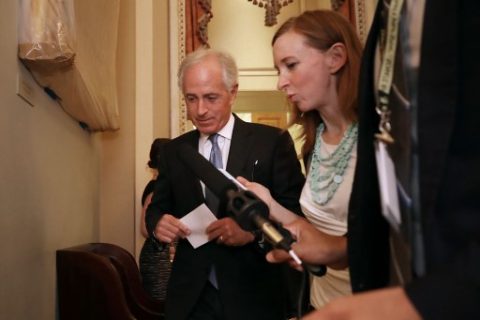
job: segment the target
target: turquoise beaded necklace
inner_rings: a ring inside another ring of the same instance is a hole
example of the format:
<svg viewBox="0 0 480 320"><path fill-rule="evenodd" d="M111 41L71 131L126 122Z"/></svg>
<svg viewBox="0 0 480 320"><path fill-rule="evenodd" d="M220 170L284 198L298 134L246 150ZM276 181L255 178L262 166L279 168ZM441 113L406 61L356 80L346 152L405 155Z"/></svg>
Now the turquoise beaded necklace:
<svg viewBox="0 0 480 320"><path fill-rule="evenodd" d="M344 174L351 157L353 148L357 140L358 132L358 127L356 123L350 125L347 129L342 139L334 152L322 158L320 154L321 142L321 136L325 128L324 124L320 123L316 131L316 139L311 161L309 173L310 177L310 184L313 200L320 205L324 205L329 202L342 182ZM322 173L319 167L322 166Z"/></svg>

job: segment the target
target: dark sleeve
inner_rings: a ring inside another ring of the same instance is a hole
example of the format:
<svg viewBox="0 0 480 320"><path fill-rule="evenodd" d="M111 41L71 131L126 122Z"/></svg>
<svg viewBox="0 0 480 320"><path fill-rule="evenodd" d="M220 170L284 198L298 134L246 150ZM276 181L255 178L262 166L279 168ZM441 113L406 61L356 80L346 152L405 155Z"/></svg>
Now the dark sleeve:
<svg viewBox="0 0 480 320"><path fill-rule="evenodd" d="M442 266L435 271L422 278L415 280L405 288L407 295L424 319L446 320L449 319L480 319L480 310L478 306L480 299L480 247L478 243L472 242L463 252L459 253L456 258Z"/></svg>
<svg viewBox="0 0 480 320"><path fill-rule="evenodd" d="M426 224L425 231L426 235L425 244L427 259L427 274L406 286L406 293L424 319L480 319L480 201L480 176L477 168L480 161L480 155L462 155L450 156L446 172L442 190L438 196L436 207L431 217Z"/></svg>
<svg viewBox="0 0 480 320"><path fill-rule="evenodd" d="M288 131L284 130L278 137L274 151L272 169L272 181L269 189L274 199L280 203L283 206L299 215L302 215L299 201L302 189L305 182L305 179L295 150L293 141Z"/></svg>
<svg viewBox="0 0 480 320"><path fill-rule="evenodd" d="M389 282L389 226L381 212L376 165L373 140L378 126L379 117L375 110L374 81L374 58L380 27L380 13L381 1L377 8L370 30L363 54L359 83L358 98L359 105L358 110L358 131L357 160L349 205L348 222L347 247L351 285L353 293L386 287Z"/></svg>
<svg viewBox="0 0 480 320"><path fill-rule="evenodd" d="M168 175L167 156L159 158L159 173L157 178L155 182L152 200L150 204L147 209L145 217L146 225L147 230L149 235L152 235L155 228L159 220L160 220L164 213L172 212L172 203L171 190Z"/></svg>
<svg viewBox="0 0 480 320"><path fill-rule="evenodd" d="M480 2L471 0L455 1L426 1L422 53L419 81L428 85L423 91L419 91L419 107L429 108L430 112L439 112L438 109L454 108L454 126L450 137L448 157L439 157L437 152L432 152L432 147L438 140L437 132L427 125L434 123L442 130L446 130L446 123L433 117L426 118L422 124L425 129L423 145L419 145L424 149L421 166L422 172L430 170L431 161L435 161L439 166L440 161L445 161L440 174L427 176L432 180L439 179L441 188L429 207L426 200L422 205L426 215L424 232L427 261L427 275L415 281L406 287L407 294L424 319L480 319L480 133L478 122L480 114L478 95L478 80L480 76L480 66L478 62L479 42L471 37L471 31L480 29ZM439 55L440 50L445 52Z"/></svg>
<svg viewBox="0 0 480 320"><path fill-rule="evenodd" d="M446 320L451 319L480 319L480 187L480 128L474 123L468 124L463 118L460 125L455 127L449 153L440 183L441 187L435 200L431 211L425 206L426 217L424 230L427 274L406 286L406 293L424 319ZM463 104L456 107L471 117ZM475 101L468 110L479 111ZM470 137L471 133L475 134L475 143Z"/></svg>

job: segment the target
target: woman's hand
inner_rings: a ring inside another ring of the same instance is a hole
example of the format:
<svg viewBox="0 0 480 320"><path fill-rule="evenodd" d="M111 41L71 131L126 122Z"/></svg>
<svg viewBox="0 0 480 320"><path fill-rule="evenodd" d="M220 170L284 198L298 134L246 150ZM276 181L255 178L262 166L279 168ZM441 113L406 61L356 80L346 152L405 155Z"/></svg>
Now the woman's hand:
<svg viewBox="0 0 480 320"><path fill-rule="evenodd" d="M298 217L297 215L284 207L280 204L272 197L270 192L267 188L260 184L253 182L251 182L244 178L240 176L236 179L249 190L253 192L261 200L266 203L269 209L270 214L270 218L274 220L283 224L287 224L295 221Z"/></svg>
<svg viewBox="0 0 480 320"><path fill-rule="evenodd" d="M303 218L298 218L292 223L283 226L290 231L296 240L292 245L292 248L302 261L314 265L325 265L337 269L342 269L348 267L347 254L347 242L346 237L329 235L316 229L313 225ZM269 262L276 263L287 262L296 269L301 270L301 267L283 250L276 249L269 252L266 257Z"/></svg>
<svg viewBox="0 0 480 320"><path fill-rule="evenodd" d="M256 195L264 202L265 202L270 209L273 199L270 192L267 188L260 184L255 182L252 182L240 176L236 179L249 190L253 192Z"/></svg>

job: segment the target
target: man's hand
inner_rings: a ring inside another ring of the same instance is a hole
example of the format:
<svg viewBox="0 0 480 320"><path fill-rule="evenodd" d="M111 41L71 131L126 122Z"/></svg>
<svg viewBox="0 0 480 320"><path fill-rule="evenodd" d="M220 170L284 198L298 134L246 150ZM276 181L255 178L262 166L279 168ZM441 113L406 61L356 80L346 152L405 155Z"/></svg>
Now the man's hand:
<svg viewBox="0 0 480 320"><path fill-rule="evenodd" d="M227 217L215 221L208 226L206 230L209 240L216 239L218 243L230 246L242 246L253 241L254 237L252 233L245 231L231 218Z"/></svg>
<svg viewBox="0 0 480 320"><path fill-rule="evenodd" d="M180 220L169 214L164 214L158 222L154 231L155 236L159 241L163 242L170 243L179 238L184 238L191 233L190 229L180 221Z"/></svg>
<svg viewBox="0 0 480 320"><path fill-rule="evenodd" d="M352 296L337 298L322 308L310 313L302 318L302 320L382 320L386 319L393 320L419 320L422 318L407 297L403 289L399 287L385 289L371 291L366 293L356 294Z"/></svg>
<svg viewBox="0 0 480 320"><path fill-rule="evenodd" d="M340 236L333 236L322 232L317 229L304 218L298 218L293 222L283 226L291 232L296 241L292 244L292 248L302 261L314 265L325 265L337 269L343 269L347 267L346 237ZM284 250L280 250L276 249L269 252L266 257L268 261L273 263L288 262L293 267L301 271L301 269Z"/></svg>

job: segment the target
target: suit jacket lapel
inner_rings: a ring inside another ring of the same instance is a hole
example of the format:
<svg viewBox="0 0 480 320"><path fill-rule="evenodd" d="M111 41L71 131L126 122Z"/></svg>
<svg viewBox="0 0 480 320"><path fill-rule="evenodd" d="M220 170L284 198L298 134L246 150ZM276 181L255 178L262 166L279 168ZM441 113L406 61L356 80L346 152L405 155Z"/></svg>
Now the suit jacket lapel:
<svg viewBox="0 0 480 320"><path fill-rule="evenodd" d="M249 127L247 124L235 115L235 122L233 131L232 138L227 165L227 171L235 177L242 174L244 168L246 164L248 157L250 154L250 149L252 145L251 140L253 136Z"/></svg>
<svg viewBox="0 0 480 320"><path fill-rule="evenodd" d="M185 136L185 141L183 142L191 146L194 150L198 150L199 146L199 140L200 134L198 130L194 130ZM195 190L196 190L195 196L199 199L203 199L204 197L203 190L201 186L200 180L193 174L189 176L191 180L187 181L187 183L191 183L195 185L196 186Z"/></svg>

